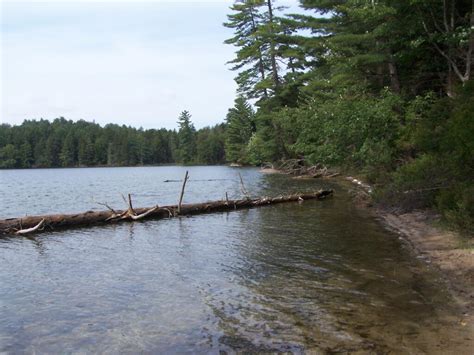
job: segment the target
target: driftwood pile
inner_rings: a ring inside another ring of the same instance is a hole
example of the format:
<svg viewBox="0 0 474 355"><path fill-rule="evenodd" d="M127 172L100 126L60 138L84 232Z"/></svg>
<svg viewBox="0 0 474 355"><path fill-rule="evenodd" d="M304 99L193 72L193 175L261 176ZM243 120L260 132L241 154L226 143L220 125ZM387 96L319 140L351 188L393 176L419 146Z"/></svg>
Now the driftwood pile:
<svg viewBox="0 0 474 355"><path fill-rule="evenodd" d="M312 199L323 199L332 194L334 190L322 190L311 193L293 194L284 196L270 197L250 198L241 178L241 189L246 198L237 200L231 200L227 197L223 200L192 204L182 204L185 186L188 179L188 172L186 172L178 204L166 206L155 206L147 208L134 208L130 193L127 199L123 196L128 208L124 210L116 210L105 203L98 203L108 209L101 211L90 211L74 214L61 214L37 216L30 216L22 218L12 218L0 220L0 235L22 235L41 232L41 231L100 225L153 218L157 219L224 211L230 211L240 209L257 207L286 202L299 202Z"/></svg>
<svg viewBox="0 0 474 355"><path fill-rule="evenodd" d="M330 170L325 166L319 163L315 165L307 166L304 159L290 159L282 161L278 164L278 170L282 171L283 173L297 177L318 178L329 178L334 177L339 175L339 173Z"/></svg>

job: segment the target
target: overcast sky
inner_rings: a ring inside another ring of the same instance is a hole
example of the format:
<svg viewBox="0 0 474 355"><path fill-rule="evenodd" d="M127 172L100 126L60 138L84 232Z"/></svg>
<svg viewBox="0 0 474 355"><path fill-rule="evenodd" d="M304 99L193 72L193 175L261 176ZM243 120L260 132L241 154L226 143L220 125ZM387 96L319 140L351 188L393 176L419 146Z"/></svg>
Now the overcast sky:
<svg viewBox="0 0 474 355"><path fill-rule="evenodd" d="M0 119L2 123L19 124L25 119L53 119L60 116L75 120L79 119L94 120L100 124L115 123L147 128L175 128L178 115L184 109L190 112L197 128L222 122L235 97L236 86L233 79L235 75L225 63L233 58L234 47L222 43L232 35L232 31L222 26L232 0L184 1L157 0L139 1L35 1L1 1L1 85ZM279 2L296 4L296 0Z"/></svg>

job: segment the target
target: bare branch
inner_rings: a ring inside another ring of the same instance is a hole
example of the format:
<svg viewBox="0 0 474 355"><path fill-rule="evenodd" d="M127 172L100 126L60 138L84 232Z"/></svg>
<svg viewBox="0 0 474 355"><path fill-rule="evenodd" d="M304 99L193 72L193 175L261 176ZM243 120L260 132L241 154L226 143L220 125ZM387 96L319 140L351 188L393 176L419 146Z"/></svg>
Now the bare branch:
<svg viewBox="0 0 474 355"><path fill-rule="evenodd" d="M96 202L96 203L105 207L113 213L116 214L118 213L111 207L106 203L98 202Z"/></svg>
<svg viewBox="0 0 474 355"><path fill-rule="evenodd" d="M244 194L247 199L251 199L250 198L249 194L245 187L241 174L239 172L240 184L242 193Z"/></svg>
<svg viewBox="0 0 474 355"><path fill-rule="evenodd" d="M461 81L463 83L467 81L467 77L462 74L457 65L450 56L446 54L432 38L431 34L430 33L424 20L422 20L423 27L428 37L428 38L437 51L447 60L458 77Z"/></svg>
<svg viewBox="0 0 474 355"><path fill-rule="evenodd" d="M182 212L181 211L181 206L184 194L185 187L187 182L189 178L188 173L188 171L186 171L182 187L180 195L180 197L178 205L178 213Z"/></svg>
<svg viewBox="0 0 474 355"><path fill-rule="evenodd" d="M160 207L158 205L154 207L139 215L129 215L129 217L133 220L139 220L145 217L151 213L155 211Z"/></svg>
<svg viewBox="0 0 474 355"><path fill-rule="evenodd" d="M45 221L44 217L37 225L31 228L25 229L21 229L15 232L15 234L20 235L22 235L34 232L36 231L42 227Z"/></svg>

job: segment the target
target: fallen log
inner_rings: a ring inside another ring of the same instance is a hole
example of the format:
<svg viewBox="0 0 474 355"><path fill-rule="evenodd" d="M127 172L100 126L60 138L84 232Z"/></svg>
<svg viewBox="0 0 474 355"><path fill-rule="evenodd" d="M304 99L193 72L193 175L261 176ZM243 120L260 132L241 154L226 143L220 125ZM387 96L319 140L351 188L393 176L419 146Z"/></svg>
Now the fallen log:
<svg viewBox="0 0 474 355"><path fill-rule="evenodd" d="M102 211L88 211L83 213L71 214L61 214L37 216L30 216L22 218L12 218L0 220L0 235L22 235L51 230L98 225L102 225L153 218L157 219L224 211L230 211L240 209L257 207L287 202L301 202L305 200L317 199L321 200L332 194L334 190L321 190L316 192L310 193L295 194L275 197L264 197L253 199L248 198L239 200L229 200L226 196L226 200L213 201L201 203L164 206L156 206L149 208L132 208L131 199L129 195L128 210L115 210L104 203L100 203L108 208L108 210Z"/></svg>

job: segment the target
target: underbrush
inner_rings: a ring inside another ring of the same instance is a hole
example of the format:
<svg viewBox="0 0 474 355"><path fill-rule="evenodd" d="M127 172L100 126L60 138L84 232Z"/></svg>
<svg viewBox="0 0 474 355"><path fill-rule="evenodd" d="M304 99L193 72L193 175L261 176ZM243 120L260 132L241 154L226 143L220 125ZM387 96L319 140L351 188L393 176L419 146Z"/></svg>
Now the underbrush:
<svg viewBox="0 0 474 355"><path fill-rule="evenodd" d="M418 208L434 208L443 216L446 224L467 234L472 234L474 230L474 83L465 84L455 99L446 98L436 100L430 97L414 101L409 111L407 126L403 128L404 133L400 142L401 146L410 148L414 154L403 162L391 175L389 182L377 191L377 200L383 203L397 206L405 210L410 210Z"/></svg>

